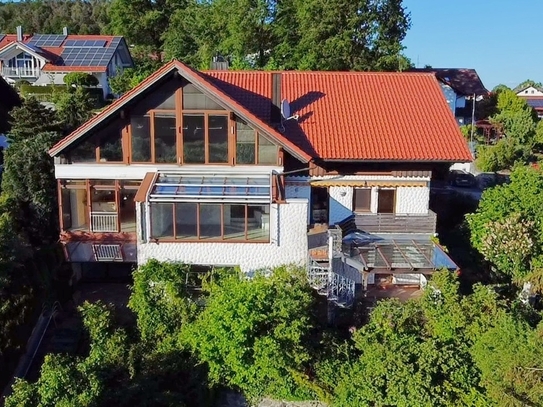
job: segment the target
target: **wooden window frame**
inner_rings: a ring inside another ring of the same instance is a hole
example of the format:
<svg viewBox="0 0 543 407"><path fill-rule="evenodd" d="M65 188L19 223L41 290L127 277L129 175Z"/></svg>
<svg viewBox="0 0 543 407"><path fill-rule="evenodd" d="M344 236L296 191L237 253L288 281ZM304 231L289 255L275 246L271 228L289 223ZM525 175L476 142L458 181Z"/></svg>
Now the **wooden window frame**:
<svg viewBox="0 0 543 407"><path fill-rule="evenodd" d="M377 192L377 200L376 213L381 214L394 214L396 213L397 195L397 188L379 188ZM392 191L394 192L392 208L392 212L379 212L379 195L381 191Z"/></svg>
<svg viewBox="0 0 543 407"><path fill-rule="evenodd" d="M85 215L86 222L89 226L88 230L90 233L90 220L88 208L88 203L90 199L89 190L89 181L87 178L84 185L72 185L66 184L67 179L57 179L57 194L58 200L59 220L59 224L61 233L66 232L70 232L70 229L64 229L63 213L62 196L62 189L86 190L87 197L87 201Z"/></svg>
<svg viewBox="0 0 543 407"><path fill-rule="evenodd" d="M255 140L255 152L254 150L255 158L254 163L248 164L239 164L239 165L256 166L266 166L283 165L283 149L273 141L269 137L254 129L247 123L246 125L252 129ZM265 138L275 146L276 150L276 160L275 164L268 164L270 163L262 164L260 163L259 156L260 136ZM237 131L236 120L232 119L235 137L233 143L233 161L234 165L237 165L237 138L238 134Z"/></svg>
<svg viewBox="0 0 543 407"><path fill-rule="evenodd" d="M172 202L172 214L173 218L172 227L173 238L166 238L156 237L152 235L152 216L150 216L149 233L149 240L154 242L179 243L215 243L219 242L224 243L270 243L271 239L271 230L268 230L268 236L264 239L252 240L248 239L248 206L271 206L271 204L251 203L235 203L225 202L211 203L207 202L203 203L199 202L190 202L192 203L196 203L196 231L197 235L196 239L187 239L177 238L176 215L176 205L182 203L188 203L186 202ZM245 206L244 239L237 240L225 239L224 226L224 205L240 205ZM221 229L221 235L219 238L203 239L201 238L200 225L200 206L203 204L207 204L220 205ZM158 204L170 202L154 202ZM152 206L148 209L152 212Z"/></svg>
<svg viewBox="0 0 543 407"><path fill-rule="evenodd" d="M372 188L370 187L360 187L362 188L355 187L357 188L353 188L353 202L352 206L353 210L352 211L356 213L371 213L372 203ZM367 209L358 209L356 206L356 192L359 190L363 190L368 191L370 195L369 198L369 205Z"/></svg>
<svg viewBox="0 0 543 407"><path fill-rule="evenodd" d="M138 190L140 186L134 185L123 185L123 180L114 180L114 183L110 185L96 185L96 182L100 182L100 180L95 180L85 179L85 185L66 185L66 179L57 179L57 195L58 199L59 221L61 233L66 232L71 232L71 229L64 229L63 215L62 194L62 189L72 189L85 190L87 198L85 216L88 227L85 231L92 234L115 233L124 233L122 231L120 207L121 194L122 190ZM111 190L115 191L115 202L117 217L117 232L92 232L91 224L92 202L92 194L93 188L97 190ZM139 180L130 180L134 182Z"/></svg>
<svg viewBox="0 0 543 407"><path fill-rule="evenodd" d="M209 165L226 166L230 165L230 144L229 139L230 129L230 112L221 110L220 111L212 110L182 110L180 120L181 125L179 129L179 137L181 140L181 151L183 151L183 145L184 141L183 136L183 121L184 115L189 115L196 116L203 115L204 119L204 163L184 163L184 155L178 156L178 162L182 165ZM227 139L228 157L226 162L210 162L209 159L209 116L220 116L227 117Z"/></svg>

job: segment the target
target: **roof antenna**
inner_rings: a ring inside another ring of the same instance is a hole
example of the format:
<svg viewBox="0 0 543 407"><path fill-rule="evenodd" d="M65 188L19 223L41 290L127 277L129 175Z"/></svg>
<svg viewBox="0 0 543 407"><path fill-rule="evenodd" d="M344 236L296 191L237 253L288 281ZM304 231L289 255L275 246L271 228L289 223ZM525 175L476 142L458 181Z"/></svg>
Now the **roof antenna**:
<svg viewBox="0 0 543 407"><path fill-rule="evenodd" d="M291 108L289 103L287 99L283 99L281 102L281 131L283 132L285 131L284 124L287 121L292 120L296 120L296 122L299 118L299 114L291 115Z"/></svg>

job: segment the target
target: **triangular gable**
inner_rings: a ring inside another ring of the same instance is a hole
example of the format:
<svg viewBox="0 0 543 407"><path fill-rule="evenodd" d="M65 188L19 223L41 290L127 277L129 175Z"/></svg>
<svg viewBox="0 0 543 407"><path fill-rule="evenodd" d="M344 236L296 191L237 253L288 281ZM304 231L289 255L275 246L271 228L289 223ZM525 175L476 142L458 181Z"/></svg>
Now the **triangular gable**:
<svg viewBox="0 0 543 407"><path fill-rule="evenodd" d="M0 58L1 58L3 54L11 50L11 49L16 47L33 56L46 62L49 62L49 60L37 51L31 47L23 43L19 42L11 42L0 50Z"/></svg>
<svg viewBox="0 0 543 407"><path fill-rule="evenodd" d="M73 132L50 149L49 154L53 157L84 136L107 118L111 117L127 104L135 99L145 91L151 88L159 81L175 70L199 90L214 99L228 110L232 110L238 116L264 135L274 141L295 157L304 162L309 162L312 157L290 141L275 129L257 117L247 109L218 88L203 75L177 60L173 60L169 63L151 75L136 87L125 94L100 113Z"/></svg>

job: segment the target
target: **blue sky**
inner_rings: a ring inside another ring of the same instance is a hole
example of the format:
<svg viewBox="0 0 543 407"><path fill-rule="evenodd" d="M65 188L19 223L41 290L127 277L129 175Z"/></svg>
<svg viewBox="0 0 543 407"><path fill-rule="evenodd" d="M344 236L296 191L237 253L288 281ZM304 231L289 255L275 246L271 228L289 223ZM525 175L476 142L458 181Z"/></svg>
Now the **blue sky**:
<svg viewBox="0 0 543 407"><path fill-rule="evenodd" d="M540 46L543 9L543 0L404 0L404 6L411 12L412 26L403 42L406 47L405 53L419 68L428 65L438 68L475 68L488 90L501 83L512 88L527 78L543 83L543 53Z"/></svg>

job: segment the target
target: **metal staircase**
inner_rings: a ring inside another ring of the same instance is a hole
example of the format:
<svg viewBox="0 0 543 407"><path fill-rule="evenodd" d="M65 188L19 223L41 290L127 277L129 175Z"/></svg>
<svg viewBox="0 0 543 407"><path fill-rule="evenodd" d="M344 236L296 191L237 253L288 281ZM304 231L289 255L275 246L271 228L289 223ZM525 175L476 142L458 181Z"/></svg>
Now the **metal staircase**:
<svg viewBox="0 0 543 407"><path fill-rule="evenodd" d="M309 284L321 295L325 296L329 302L343 308L348 308L352 306L354 302L356 281L352 278L353 276L345 272L346 267L337 267L338 263L337 260L341 257L341 262L345 262L346 258L341 251L341 230L337 229L328 229L328 239L332 240L333 253L327 260L318 260L310 256L308 260L308 276Z"/></svg>

